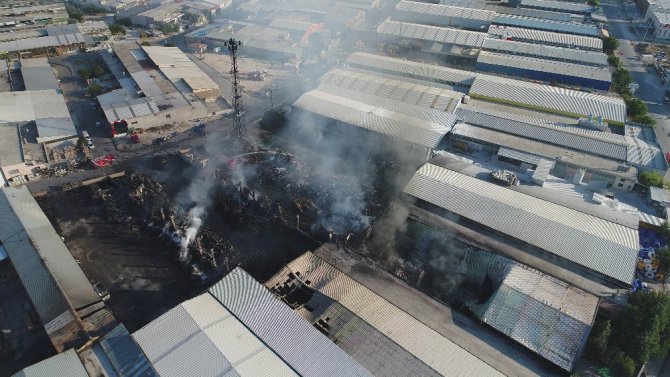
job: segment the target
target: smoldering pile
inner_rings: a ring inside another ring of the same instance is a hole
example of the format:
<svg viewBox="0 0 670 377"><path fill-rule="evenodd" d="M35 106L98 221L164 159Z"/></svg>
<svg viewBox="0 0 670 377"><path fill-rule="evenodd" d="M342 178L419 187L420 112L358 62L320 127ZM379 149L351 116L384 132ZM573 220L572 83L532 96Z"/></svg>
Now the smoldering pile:
<svg viewBox="0 0 670 377"><path fill-rule="evenodd" d="M105 213L105 217L108 221L119 224L123 224L136 231L145 230L152 231L167 242L166 246L174 248L179 261L185 265L192 266L195 271L201 271L208 273L225 268L226 271L236 266L239 262L238 253L230 243L206 228L200 228L185 242L189 226L188 215L175 207L173 199L162 184L145 175L133 174L125 178L107 182L103 184L89 186L90 195L100 202Z"/></svg>

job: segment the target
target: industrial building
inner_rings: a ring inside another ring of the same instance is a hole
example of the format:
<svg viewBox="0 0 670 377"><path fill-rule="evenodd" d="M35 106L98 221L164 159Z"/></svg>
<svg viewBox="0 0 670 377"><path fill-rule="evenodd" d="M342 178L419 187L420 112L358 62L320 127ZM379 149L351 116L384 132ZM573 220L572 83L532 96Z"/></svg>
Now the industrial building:
<svg viewBox="0 0 670 377"><path fill-rule="evenodd" d="M163 24L177 23L185 13L181 10L184 4L180 2L170 2L153 8L132 16L130 17L132 24L146 27L155 26L157 27Z"/></svg>
<svg viewBox="0 0 670 377"><path fill-rule="evenodd" d="M377 96L447 112L451 114L458 108L464 94L445 88L425 85L401 79L393 76L343 69L335 69L324 74L320 80L321 85L327 85Z"/></svg>
<svg viewBox="0 0 670 377"><path fill-rule="evenodd" d="M496 13L528 17L551 20L558 21L569 22L573 22L573 15L567 13L563 13L550 11L546 11L534 9L523 8L501 7L497 8Z"/></svg>
<svg viewBox="0 0 670 377"><path fill-rule="evenodd" d="M454 214L460 216L459 223L488 231L507 238L511 242L518 242L529 253L551 258L598 278L623 286L629 286L634 276L640 237L635 229L624 226L488 182L428 163L426 163L411 179L403 191L407 195L417 200L416 205L438 215Z"/></svg>
<svg viewBox="0 0 670 377"><path fill-rule="evenodd" d="M481 51L478 56L476 66L477 71L495 73L508 76L524 77L533 80L549 83L560 83L572 86L577 86L587 89L592 89L608 91L611 85L612 77L609 67L595 67L572 63L557 61L553 59L513 55L489 51Z"/></svg>
<svg viewBox="0 0 670 377"><path fill-rule="evenodd" d="M15 29L28 29L38 27L42 27L48 24L56 24L67 23L69 17L66 11L63 3L57 2L51 4L31 5L16 7L6 7L0 8L0 31L5 31Z"/></svg>
<svg viewBox="0 0 670 377"><path fill-rule="evenodd" d="M496 13L491 11L473 8L457 7L448 5L434 4L402 0L396 5L395 12L392 18L397 21L437 26L452 27L476 31L485 31L491 23Z"/></svg>
<svg viewBox="0 0 670 377"><path fill-rule="evenodd" d="M483 48L484 50L514 55L547 59L554 61L578 64L596 67L608 67L607 55L602 52L578 50L573 48L550 46L506 39L488 38L484 40Z"/></svg>
<svg viewBox="0 0 670 377"><path fill-rule="evenodd" d="M596 26L584 24L564 22L527 17L504 14L498 14L493 21L494 24L512 27L533 29L551 32L586 36L591 37L601 37L601 30Z"/></svg>
<svg viewBox="0 0 670 377"><path fill-rule="evenodd" d="M36 37L0 42L0 51L18 54L23 57L38 56L42 56L47 55L53 48L56 54L61 54L67 51L77 50L86 46L86 41L84 37L81 33L75 33L73 34L65 34L45 36Z"/></svg>
<svg viewBox="0 0 670 377"><path fill-rule="evenodd" d="M123 88L98 96L98 100L109 124L125 120L129 126L136 128L146 128L158 126L173 122L183 122L219 114L222 110L219 98L221 88L177 47L141 46L135 42L115 44L113 48L114 56L103 54L110 67L120 67L112 71Z"/></svg>
<svg viewBox="0 0 670 377"><path fill-rule="evenodd" d="M464 30L448 27L443 27L404 22L387 19L380 24L377 28L377 33L382 37L388 39L407 38L426 43L425 48L428 49L433 48L433 43L438 43L448 48L448 46L455 46L463 48L481 48L483 42L486 37L486 33Z"/></svg>
<svg viewBox="0 0 670 377"><path fill-rule="evenodd" d="M345 62L349 67L425 81L428 86L432 83L450 86L467 92L471 97L550 113L554 113L574 118L586 118L590 115L594 117L602 116L605 121L622 125L626 120L626 107L624 101L620 98L556 87L450 68L365 53L352 53Z"/></svg>
<svg viewBox="0 0 670 377"><path fill-rule="evenodd" d="M115 326L115 320L99 296L30 192L26 186L4 188L0 190L0 242L6 251L25 288L52 343L59 353L67 347L80 347L92 336L99 336Z"/></svg>
<svg viewBox="0 0 670 377"><path fill-rule="evenodd" d="M535 9L540 10L569 13L570 14L589 15L594 11L594 7L584 3L565 1L537 0L520 0L519 4L521 8Z"/></svg>
<svg viewBox="0 0 670 377"><path fill-rule="evenodd" d="M670 8L667 12L663 11L653 11L650 15L646 22L653 27L653 38L664 40L670 39Z"/></svg>
<svg viewBox="0 0 670 377"><path fill-rule="evenodd" d="M285 30L278 29L271 27L264 27L256 25L233 23L218 25L208 29L205 34L197 33L189 36L193 38L204 38L207 44L212 48L226 48L224 44L231 38L241 41L244 46L242 53L251 56L275 61L292 62L300 61L303 57L304 50L302 41L307 42L309 40L311 33L306 32L292 38L290 33ZM311 31L316 31L315 27Z"/></svg>
<svg viewBox="0 0 670 377"><path fill-rule="evenodd" d="M23 79L21 83L13 82L12 87L24 89L20 91L0 92L0 133L2 134L0 152L0 170L6 182L13 183L22 183L26 175L31 176L35 168L51 161L50 149L64 143L71 143L78 133L71 119L70 114L54 73L47 58L35 58L33 59L22 59L20 63L12 62L6 69L20 70Z"/></svg>
<svg viewBox="0 0 670 377"><path fill-rule="evenodd" d="M72 349L25 369L15 376L45 377L53 375L53 367L57 367L60 374L71 376L105 375L158 377L195 375L200 376L329 376L372 376L369 372L311 325L276 298L263 286L238 267L204 293L173 308L132 334L122 325L116 326L99 340L76 352Z"/></svg>
<svg viewBox="0 0 670 377"><path fill-rule="evenodd" d="M325 334L348 354L374 375L385 376L433 376L456 375L499 376L503 374L473 354L474 350L468 351L334 267L311 252L307 252L289 264L264 284L287 304L298 314Z"/></svg>
<svg viewBox="0 0 670 377"><path fill-rule="evenodd" d="M518 27L514 27L495 25L491 25L488 31L489 36L495 38L532 43L537 44L562 47L601 52L603 51L603 42L600 38L575 35L555 32L551 32Z"/></svg>
<svg viewBox="0 0 670 377"><path fill-rule="evenodd" d="M585 92L511 79L486 75L478 75L469 90L469 95L474 98L479 98L542 111L577 118L600 117L611 123L622 125L626 122L626 105L621 98Z"/></svg>
<svg viewBox="0 0 670 377"><path fill-rule="evenodd" d="M455 123L456 117L448 113L394 100L330 86L325 85L304 94L292 105L309 114L314 114L335 121L345 127L354 126L365 131L359 136L370 139L378 139L381 144L400 141L406 144L408 149L416 154L420 158L427 159ZM335 132L332 127L328 127L328 132Z"/></svg>

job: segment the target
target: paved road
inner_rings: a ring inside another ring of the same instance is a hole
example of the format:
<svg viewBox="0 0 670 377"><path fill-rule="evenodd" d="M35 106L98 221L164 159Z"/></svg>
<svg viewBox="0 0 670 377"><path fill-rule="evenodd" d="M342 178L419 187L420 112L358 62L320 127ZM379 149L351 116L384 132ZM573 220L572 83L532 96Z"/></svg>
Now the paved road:
<svg viewBox="0 0 670 377"><path fill-rule="evenodd" d="M659 77L654 70L641 62L635 50L635 45L640 38L633 30L633 25L628 18L638 19L639 15L634 7L616 0L608 0L601 5L608 20L608 31L620 41L618 53L625 68L629 70L632 78L639 86L636 95L648 105L650 115L658 122L655 131L658 142L664 152L670 151L670 134L669 105L663 104L663 99L665 92L668 88L662 85Z"/></svg>

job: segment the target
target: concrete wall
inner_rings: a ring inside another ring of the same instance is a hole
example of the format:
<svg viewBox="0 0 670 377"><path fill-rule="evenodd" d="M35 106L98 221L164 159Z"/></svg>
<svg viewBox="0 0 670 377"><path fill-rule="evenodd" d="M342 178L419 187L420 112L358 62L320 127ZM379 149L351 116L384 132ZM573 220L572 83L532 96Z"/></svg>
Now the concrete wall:
<svg viewBox="0 0 670 377"><path fill-rule="evenodd" d="M130 128L139 128L144 129L154 127L158 127L169 124L192 121L192 120L209 117L216 115L209 112L204 108L182 108L171 109L159 112L158 114L126 119Z"/></svg>

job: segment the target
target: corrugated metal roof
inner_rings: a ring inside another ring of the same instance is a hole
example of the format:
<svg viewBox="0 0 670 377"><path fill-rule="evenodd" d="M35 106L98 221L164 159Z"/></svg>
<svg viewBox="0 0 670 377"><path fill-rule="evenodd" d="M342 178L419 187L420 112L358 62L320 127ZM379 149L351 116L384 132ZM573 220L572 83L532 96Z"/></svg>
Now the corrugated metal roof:
<svg viewBox="0 0 670 377"><path fill-rule="evenodd" d="M61 293L67 298L74 310L101 301L99 297L75 260L25 185L21 187L3 188L0 197L0 240L7 250L41 318L45 324L69 309Z"/></svg>
<svg viewBox="0 0 670 377"><path fill-rule="evenodd" d="M425 164L412 178L403 191L407 194L428 202L541 249L626 284L630 284L634 275L635 266L639 244L639 237L636 230L629 228L509 189L430 164Z"/></svg>
<svg viewBox="0 0 670 377"><path fill-rule="evenodd" d="M466 109L458 109L457 116L464 122L527 138L541 141L592 154L599 155L625 162L627 148L623 140L618 140L617 137L609 138L610 134L598 131L581 130L574 127L564 126L543 120L524 117L516 117L510 114L484 109L477 111Z"/></svg>
<svg viewBox="0 0 670 377"><path fill-rule="evenodd" d="M455 121L455 117L451 118L453 122L449 124L440 124L417 118L413 115L405 114L343 97L317 89L304 94L295 102L294 106L313 113L372 131L394 138L407 141L413 144L430 148L435 148L448 131ZM448 118L449 114L443 113Z"/></svg>
<svg viewBox="0 0 670 377"><path fill-rule="evenodd" d="M230 312L299 374L306 377L351 376L371 376L371 374L306 321L298 316L286 305L274 297L269 291L240 268L236 268L208 291Z"/></svg>
<svg viewBox="0 0 670 377"><path fill-rule="evenodd" d="M493 21L495 24L526 28L558 32L569 34L581 35L593 37L597 37L600 35L600 31L597 27L583 24L571 23L558 21L546 20L529 17L519 16L504 14L498 14Z"/></svg>
<svg viewBox="0 0 670 377"><path fill-rule="evenodd" d="M601 52L603 49L603 43L602 39L598 38L560 33L550 32L525 28L520 28L507 26L491 25L488 31L489 35L493 36L497 36L501 38L509 38L513 40L520 40L533 43L554 45L563 47L592 50Z"/></svg>
<svg viewBox="0 0 670 377"><path fill-rule="evenodd" d="M628 146L627 161L630 163L643 166L647 166L659 169L665 169L664 155L658 147L647 142L641 139L630 136L625 136L625 139Z"/></svg>
<svg viewBox="0 0 670 377"><path fill-rule="evenodd" d="M470 89L469 94L499 99L516 104L531 106L551 112L557 112L585 117L589 115L602 116L606 120L622 123L626 122L626 105L621 98L612 97L545 85L486 75L478 75Z"/></svg>
<svg viewBox="0 0 670 377"><path fill-rule="evenodd" d="M471 86L477 74L473 72L461 70L429 64L421 63L400 59L366 53L357 52L350 55L345 62L349 65L354 66L383 73L388 73L441 84L460 86Z"/></svg>
<svg viewBox="0 0 670 377"><path fill-rule="evenodd" d="M269 288L283 284L291 272L300 274L300 279L304 282L310 280L309 286L320 293L313 295L306 306L316 309L311 312L301 311L301 314L311 322L327 317L331 337L338 340L338 345L370 370L373 374L381 376L430 376L434 375L455 376L503 376L497 370L399 308L381 297L312 253L307 252L289 264L265 284Z"/></svg>
<svg viewBox="0 0 670 377"><path fill-rule="evenodd" d="M84 36L80 33L73 34L64 34L52 36L47 36L32 38L28 38L11 41L3 42L0 43L0 51L5 51L12 52L17 51L38 49L43 48L85 43Z"/></svg>
<svg viewBox="0 0 670 377"><path fill-rule="evenodd" d="M74 349L69 349L69 350L51 357L38 363L24 369L16 373L11 377L52 377L56 375L71 377L90 377Z"/></svg>
<svg viewBox="0 0 670 377"><path fill-rule="evenodd" d="M573 371L588 336L598 308L598 297L548 276L518 265L512 265L498 289L484 306L481 318L486 323L527 347L537 354L568 371Z"/></svg>
<svg viewBox="0 0 670 377"><path fill-rule="evenodd" d="M477 64L485 64L500 67L505 73L505 67L512 68L517 68L529 71L541 72L553 74L600 81L606 83L611 83L611 73L608 67L595 67L547 59L513 55L502 53L487 51L481 51L478 56L477 60ZM575 80L576 84L580 80Z"/></svg>
<svg viewBox="0 0 670 377"><path fill-rule="evenodd" d="M565 13L542 10L535 9L503 7L499 7L496 13L503 14L508 14L529 17L559 21L570 22L573 20L571 14Z"/></svg>
<svg viewBox="0 0 670 377"><path fill-rule="evenodd" d="M387 19L380 24L377 29L377 33L381 34L390 35L426 41L436 42L478 48L482 46L486 33L462 30L453 28L394 21Z"/></svg>
<svg viewBox="0 0 670 377"><path fill-rule="evenodd" d="M504 52L517 55L553 59L553 60L570 62L588 65L608 67L607 55L601 52L578 50L571 48L558 47L535 44L531 43L494 38L487 38L482 46L486 50L500 52Z"/></svg>
<svg viewBox="0 0 670 377"><path fill-rule="evenodd" d="M295 20L279 19L273 19L268 27L272 28L286 30L292 30L305 32L309 30L314 24L307 22Z"/></svg>
<svg viewBox="0 0 670 377"><path fill-rule="evenodd" d="M136 332L132 336L160 376L167 377L198 376L202 377L211 376L298 376L295 372L258 338L237 318L210 294L205 293L172 309ZM294 340L290 334L283 334L287 347Z"/></svg>
<svg viewBox="0 0 670 377"><path fill-rule="evenodd" d="M560 1L538 0L521 0L520 5L522 7L528 8L547 9L570 13L577 13L582 14L591 13L595 8L585 3L581 3L568 1Z"/></svg>
<svg viewBox="0 0 670 377"><path fill-rule="evenodd" d="M521 151L514 149L504 147L500 147L497 153L498 156L507 157L515 160L522 161L534 165L538 165L541 160L543 159L542 156L538 156L533 154Z"/></svg>
<svg viewBox="0 0 670 377"><path fill-rule="evenodd" d="M131 337L124 325L120 324L105 335L100 341L101 346L119 377L157 377L158 375L153 369L147 358L139 347Z"/></svg>
<svg viewBox="0 0 670 377"><path fill-rule="evenodd" d="M396 12L402 12L422 14L447 18L453 17L479 21L488 24L492 21L496 14L495 12L482 9L436 4L425 3L413 1L406 1L402 0L396 6ZM427 18L427 20L432 20L436 18L432 17L431 18Z"/></svg>
<svg viewBox="0 0 670 377"><path fill-rule="evenodd" d="M449 90L396 79L386 76L376 75L371 73L339 69L328 71L320 80L321 83L355 91L359 93L365 93L408 103L451 113L455 110L464 94Z"/></svg>
<svg viewBox="0 0 670 377"><path fill-rule="evenodd" d="M655 201L656 202L665 202L670 203L670 192L667 190L663 188L654 187L650 187L649 190L650 190L650 194L651 200Z"/></svg>

